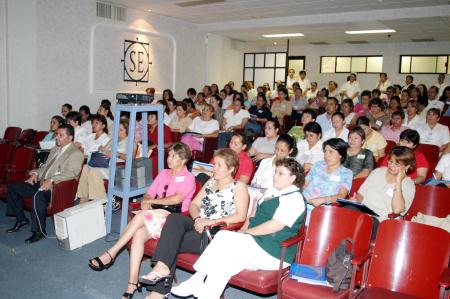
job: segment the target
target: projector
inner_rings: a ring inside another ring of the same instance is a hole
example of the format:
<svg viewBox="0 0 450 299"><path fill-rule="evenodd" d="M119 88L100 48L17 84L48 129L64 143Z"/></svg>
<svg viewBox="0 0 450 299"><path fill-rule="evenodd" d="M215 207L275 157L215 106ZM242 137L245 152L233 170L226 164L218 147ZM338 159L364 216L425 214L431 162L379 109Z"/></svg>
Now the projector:
<svg viewBox="0 0 450 299"><path fill-rule="evenodd" d="M154 96L148 95L148 94L128 93L117 93L116 95L116 99L118 104L137 104L135 105L150 104L154 100Z"/></svg>

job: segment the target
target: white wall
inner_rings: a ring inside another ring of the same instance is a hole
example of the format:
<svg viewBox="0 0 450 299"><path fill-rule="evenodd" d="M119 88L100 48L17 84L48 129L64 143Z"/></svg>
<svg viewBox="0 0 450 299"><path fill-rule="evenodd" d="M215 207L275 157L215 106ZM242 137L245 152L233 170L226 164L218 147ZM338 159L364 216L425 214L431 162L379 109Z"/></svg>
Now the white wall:
<svg viewBox="0 0 450 299"><path fill-rule="evenodd" d="M198 31L195 25L177 20L131 9L127 9L127 22L120 22L96 17L95 0L38 0L34 1L16 0L6 0L6 19L4 1L0 0L0 32L5 29L2 24L5 18L7 27L6 51L1 51L5 41L0 38L0 67L3 72L2 60L7 60L6 80L0 77L0 83L8 81L8 94L0 93L2 108L5 101L9 108L8 119L0 121L0 133L8 125L17 125L23 128L47 129L51 115L59 114L61 105L67 101L77 109L80 105L87 104L95 112L102 97L115 100L115 92L123 90L143 92L147 86L155 86L160 93L165 88L173 88L178 98L184 97L188 87L201 86L205 81L205 58L204 33ZM150 42L152 62L149 84L123 83L123 63L123 38L134 38L138 35Z"/></svg>
<svg viewBox="0 0 450 299"><path fill-rule="evenodd" d="M400 55L413 54L450 54L450 42L435 42L427 43L423 43L405 43L373 44L351 45L347 44L331 45L291 45L289 53L289 56L306 56L306 67L307 77L314 81L318 81L319 87L326 87L329 80L334 80L341 86L345 81L348 74L320 74L320 56L348 55L383 55L383 71L387 73L392 83L397 83L403 86L406 74L399 74L399 65ZM379 76L378 74L366 74L360 73L357 78L363 89L374 89ZM422 83L430 86L437 81L437 75L425 75L413 74L415 84ZM268 47L266 51L284 50L284 48L278 47Z"/></svg>
<svg viewBox="0 0 450 299"><path fill-rule="evenodd" d="M265 48L257 45L253 43L249 43L231 39L230 38L214 34L207 34L207 48L206 57L207 65L207 84L217 83L220 89L232 79L235 83L235 88L239 89L239 87L243 81L243 67L244 53L249 52L264 52Z"/></svg>

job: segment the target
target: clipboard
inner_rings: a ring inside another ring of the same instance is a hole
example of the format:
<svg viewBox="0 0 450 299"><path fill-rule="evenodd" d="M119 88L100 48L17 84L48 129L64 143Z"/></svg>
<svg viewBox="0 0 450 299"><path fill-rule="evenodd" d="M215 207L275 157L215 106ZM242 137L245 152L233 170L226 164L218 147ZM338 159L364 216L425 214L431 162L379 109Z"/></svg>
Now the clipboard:
<svg viewBox="0 0 450 299"><path fill-rule="evenodd" d="M344 199L337 198L337 202L340 204L344 207L351 206L355 207L360 211L367 214L373 216L378 217L380 216L371 209L365 205L361 203L355 201Z"/></svg>

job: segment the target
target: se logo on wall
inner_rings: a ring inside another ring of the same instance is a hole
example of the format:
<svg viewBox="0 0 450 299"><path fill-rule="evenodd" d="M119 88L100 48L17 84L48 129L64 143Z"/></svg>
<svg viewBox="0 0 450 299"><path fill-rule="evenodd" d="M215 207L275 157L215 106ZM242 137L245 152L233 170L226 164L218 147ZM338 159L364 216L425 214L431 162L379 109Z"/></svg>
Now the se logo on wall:
<svg viewBox="0 0 450 299"><path fill-rule="evenodd" d="M124 81L129 82L141 83L145 83L149 82L149 69L151 64L149 54L150 48L148 43L138 41L136 37L136 41L130 40L124 40L124 55L122 60L124 70L123 74L124 78Z"/></svg>

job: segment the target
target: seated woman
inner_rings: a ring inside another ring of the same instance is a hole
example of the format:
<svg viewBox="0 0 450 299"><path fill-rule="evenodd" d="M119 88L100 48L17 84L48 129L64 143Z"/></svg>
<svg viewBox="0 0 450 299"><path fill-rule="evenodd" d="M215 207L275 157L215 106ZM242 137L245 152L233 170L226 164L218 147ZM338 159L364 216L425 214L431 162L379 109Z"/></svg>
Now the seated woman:
<svg viewBox="0 0 450 299"><path fill-rule="evenodd" d="M325 141L332 138L339 138L345 141L349 140L348 139L349 130L346 128L345 123L345 118L343 113L341 112L336 112L332 114L332 127L334 127L323 134L322 140Z"/></svg>
<svg viewBox="0 0 450 299"><path fill-rule="evenodd" d="M235 97L233 104L232 109L226 111L224 115L223 128L226 132L220 132L218 140L218 148L226 148L229 141L232 135L234 130L239 129L244 129L250 117L249 112L244 109L244 100L239 97Z"/></svg>
<svg viewBox="0 0 450 299"><path fill-rule="evenodd" d="M384 112L384 105L382 101L378 98L374 98L370 100L369 105L369 111L364 115L369 119L370 123L370 127L378 131L385 125L390 122L388 118Z"/></svg>
<svg viewBox="0 0 450 299"><path fill-rule="evenodd" d="M421 106L417 101L411 100L407 103L406 113L404 123L403 125L410 128L411 129L415 129L419 126L423 125L426 121L421 117L420 116L421 111Z"/></svg>
<svg viewBox="0 0 450 299"><path fill-rule="evenodd" d="M398 96L394 96L390 99L388 108L385 111L385 113L390 120L392 118L392 114L397 111L402 111L400 99Z"/></svg>
<svg viewBox="0 0 450 299"><path fill-rule="evenodd" d="M350 99L344 99L342 102L341 110L344 115L344 118L345 126L348 127L356 122L355 116L356 116L355 112L353 112L354 106L354 104L352 100Z"/></svg>
<svg viewBox="0 0 450 299"><path fill-rule="evenodd" d="M58 115L56 115L52 117L50 123L50 129L42 141L46 142L55 140L55 133L59 126L65 123L65 122L64 118Z"/></svg>
<svg viewBox="0 0 450 299"><path fill-rule="evenodd" d="M376 162L377 161L385 156L385 150L387 143L383 136L381 134L370 127L370 121L366 116L362 116L357 119L356 125L361 127L364 131L366 136L366 140L363 147L372 151L374 156Z"/></svg>
<svg viewBox="0 0 450 299"><path fill-rule="evenodd" d="M141 211L136 214L127 226L125 230L117 242L100 256L89 260L89 267L96 271L101 271L108 268L113 265L115 259L125 245L133 238L130 251L130 270L128 282L128 286L122 297L128 299L132 298L136 290L141 288L138 282L138 278L141 262L143 255L144 243L151 238L147 225L151 223L151 215L148 211L152 204L175 205L182 204L182 211L187 211L191 200L195 191L195 179L191 173L187 170L186 164L192 155L188 147L182 143L175 143L170 146L167 161L169 168L162 171L153 182L141 202Z"/></svg>
<svg viewBox="0 0 450 299"><path fill-rule="evenodd" d="M258 137L253 143L251 147L248 152L249 156L254 156L253 161L259 161L265 158L269 157L273 155L275 151L275 144L278 138L280 129L280 125L277 119L269 119L265 124L265 137Z"/></svg>
<svg viewBox="0 0 450 299"><path fill-rule="evenodd" d="M286 116L290 116L292 113L292 105L288 97L288 90L283 86L278 89L278 94L279 100L273 103L271 108L272 116L278 119L281 125L285 124L284 123L284 117Z"/></svg>
<svg viewBox="0 0 450 299"><path fill-rule="evenodd" d="M193 100L189 98L184 98L182 102L183 103L187 106L187 113L190 118L193 119L200 115L200 111L197 110L195 104Z"/></svg>
<svg viewBox="0 0 450 299"><path fill-rule="evenodd" d="M110 135L112 135L113 131L114 123L114 118L113 114L111 110L111 106L110 105L106 103L102 103L99 107L97 113L104 116L106 118L107 122L107 128Z"/></svg>
<svg viewBox="0 0 450 299"><path fill-rule="evenodd" d="M364 204L380 216L374 218L374 228L372 236L376 236L378 226L379 222L386 220L389 214L393 213L402 215L407 212L413 200L415 192L415 187L414 183L406 174L415 168L415 158L412 150L404 146L393 147L389 154L389 162L387 167L381 167L374 170L363 183L353 199Z"/></svg>
<svg viewBox="0 0 450 299"><path fill-rule="evenodd" d="M101 146L105 146L111 140L108 134L107 120L104 115L97 114L92 117L92 128L93 132L85 139L81 149L84 153L86 159L93 152L98 151Z"/></svg>
<svg viewBox="0 0 450 299"><path fill-rule="evenodd" d="M300 125L298 126L294 126L289 130L288 134L294 137L297 142L301 141L301 140L305 139L305 135L304 128L307 124L311 122L315 122L317 117L317 114L315 110L308 108L306 108L303 112L300 119Z"/></svg>
<svg viewBox="0 0 450 299"><path fill-rule="evenodd" d="M214 119L218 121L219 125L219 130L223 127L224 115L224 110L222 107L222 101L223 101L221 97L217 95L215 95L211 97L211 101L210 103L214 109ZM221 94L225 93L224 92L222 89Z"/></svg>
<svg viewBox="0 0 450 299"><path fill-rule="evenodd" d="M253 175L255 167L253 162L246 152L247 143L247 139L245 135L241 133L233 133L229 146L231 150L237 154L239 161L239 165L235 174L234 179L243 183L248 184Z"/></svg>
<svg viewBox="0 0 450 299"><path fill-rule="evenodd" d="M250 107L248 111L250 115L250 119L247 123L245 127L245 131L246 135L251 136L261 133L263 127L268 120L272 118L272 115L268 105L266 97L263 93L258 93L256 100L256 104Z"/></svg>
<svg viewBox="0 0 450 299"><path fill-rule="evenodd" d="M323 142L324 161L316 162L306 177L305 186L303 193L308 203L307 207L308 211L308 215L312 211L313 207L334 202L339 198L346 198L351 188L353 177L352 171L341 165L345 161L347 154L347 143L339 138L333 138Z"/></svg>
<svg viewBox="0 0 450 299"><path fill-rule="evenodd" d="M390 140L395 142L398 143L399 141L399 137L402 132L408 128L409 127L403 126L403 124L405 116L404 112L400 110L401 111L394 111L391 116L391 125L386 124L386 125L381 128L381 132L380 132L386 140Z"/></svg>
<svg viewBox="0 0 450 299"><path fill-rule="evenodd" d="M400 139L398 143L399 146L405 146L413 150L415 157L415 168L408 172L408 176L417 184L423 183L426 179L429 167L429 164L425 155L421 152L416 150L418 145L420 144L420 136L418 132L411 129L407 129L400 134ZM383 167L387 167L389 158L387 155L382 162L380 166Z"/></svg>
<svg viewBox="0 0 450 299"><path fill-rule="evenodd" d="M437 180L443 180L450 181L450 153L447 153L442 155L435 169L434 176ZM450 183L446 183L447 188L450 188Z"/></svg>
<svg viewBox="0 0 450 299"><path fill-rule="evenodd" d="M305 135L305 139L297 143L298 153L296 159L303 167L305 171L309 171L314 164L319 161L323 160L324 156L322 147L322 143L321 139L322 135L322 130L320 125L316 122L312 122L307 124L304 128Z"/></svg>
<svg viewBox="0 0 450 299"><path fill-rule="evenodd" d="M304 96L303 97L303 92L301 88L299 87L294 89L294 94L290 99L293 111L292 112L292 117L294 120L299 118L302 112L307 106L307 102Z"/></svg>
<svg viewBox="0 0 450 299"><path fill-rule="evenodd" d="M374 160L372 152L370 150L362 148L365 141L365 135L364 131L361 127L357 126L350 130L348 138L348 142L347 157L343 164L344 167L350 169L353 173L353 179L367 177L374 167Z"/></svg>
<svg viewBox="0 0 450 299"><path fill-rule="evenodd" d="M90 199L105 199L107 196L103 180L105 179L109 179L109 168L91 167L86 164L83 167L79 181L77 192L77 196L80 200L80 204ZM125 161L126 157L128 138L128 133L129 121L125 118L120 120L119 132L118 136L119 140L117 150L117 154L118 162L122 162ZM111 141L109 141L107 145L98 147L98 151L103 151L106 158L111 158ZM137 148L137 144L134 142L133 151L133 156L134 158Z"/></svg>
<svg viewBox="0 0 450 299"><path fill-rule="evenodd" d="M273 179L275 171L277 161L290 157L296 157L297 153L297 148L295 140L294 138L287 134L283 134L279 136L277 141L275 145L275 155L269 157L262 160L252 180L251 185L256 187L265 189L273 187Z"/></svg>
<svg viewBox="0 0 450 299"><path fill-rule="evenodd" d="M282 159L277 162L273 183L274 188L266 193L239 232L227 231L219 231L194 265L196 273L186 281L172 289L172 294L183 297L194 295L200 299L218 299L232 276L245 269L254 270L278 270L280 264L281 248L280 244L283 240L295 236L301 227L305 216L305 204L301 191L304 180L303 170L299 163L292 159ZM298 246L291 246L286 251L283 267L288 267L293 260Z"/></svg>
<svg viewBox="0 0 450 299"><path fill-rule="evenodd" d="M218 121L212 118L214 113L214 109L211 104L205 103L204 106L203 111L200 117L196 117L192 122L187 129L187 132L192 132L196 134L184 134L181 139L181 141L189 146L191 150L203 151L204 138L209 137L217 137L219 133L219 125Z"/></svg>
<svg viewBox="0 0 450 299"><path fill-rule="evenodd" d="M139 280L147 285L153 285L150 298L160 298L164 295L170 293L172 281L171 277L175 271L177 254L185 252L200 254L201 234L205 227L223 221L230 224L242 222L246 219L248 206L248 193L246 185L233 179L239 164L238 156L231 149L220 149L215 152L214 161L213 178L207 182L193 200L189 208L190 217L179 214L170 214L167 218L152 258L153 268L151 272Z"/></svg>
<svg viewBox="0 0 450 299"><path fill-rule="evenodd" d="M188 111L187 113L188 108L186 104L182 102L177 105L176 110L176 116L173 117L170 122L169 126L173 132L177 132L184 133L192 122L192 120L188 115Z"/></svg>
<svg viewBox="0 0 450 299"><path fill-rule="evenodd" d="M426 117L426 123L416 128L420 135L422 143L435 145L439 147L442 152L450 142L450 134L449 127L445 125L440 124L439 122L441 114L440 110L436 108L432 108L427 111Z"/></svg>

